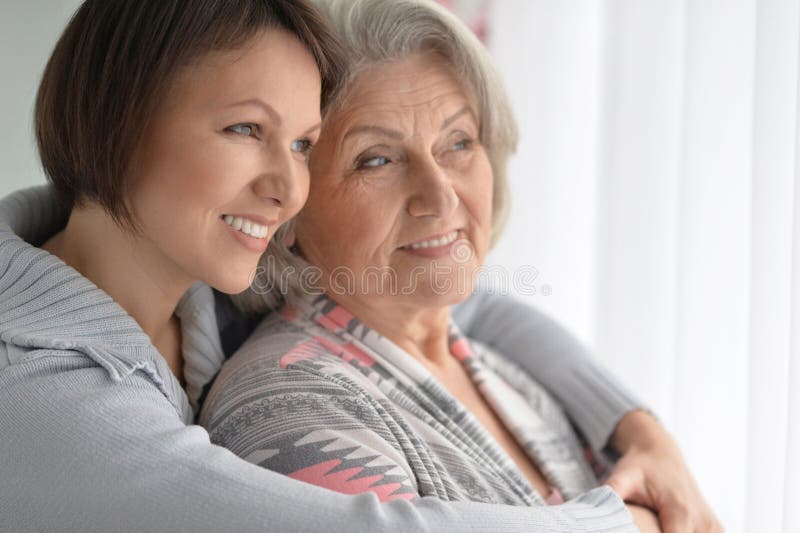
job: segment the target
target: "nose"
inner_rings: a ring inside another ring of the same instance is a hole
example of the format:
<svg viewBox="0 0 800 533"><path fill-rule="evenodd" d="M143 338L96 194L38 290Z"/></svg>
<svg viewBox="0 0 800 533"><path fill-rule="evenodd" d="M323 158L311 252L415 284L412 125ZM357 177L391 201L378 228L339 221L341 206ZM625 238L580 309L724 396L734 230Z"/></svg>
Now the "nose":
<svg viewBox="0 0 800 533"><path fill-rule="evenodd" d="M307 198L309 182L308 167L304 161L298 160L297 156L289 148L281 149L277 148L264 152L261 173L254 183L253 188L255 194L260 197L269 200L284 211L293 215L301 208Z"/></svg>
<svg viewBox="0 0 800 533"><path fill-rule="evenodd" d="M437 218L445 218L453 213L458 205L459 198L448 175L432 157L420 161L409 169L413 176L409 181L413 184L407 207L408 212L411 216L418 217L430 216Z"/></svg>

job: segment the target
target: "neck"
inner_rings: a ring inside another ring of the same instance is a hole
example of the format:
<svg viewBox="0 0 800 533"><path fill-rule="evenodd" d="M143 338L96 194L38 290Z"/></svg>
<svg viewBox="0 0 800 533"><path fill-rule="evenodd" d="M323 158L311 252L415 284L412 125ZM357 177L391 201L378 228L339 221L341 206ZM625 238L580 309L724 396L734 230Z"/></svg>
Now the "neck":
<svg viewBox="0 0 800 533"><path fill-rule="evenodd" d="M42 248L57 256L91 281L115 300L140 326L156 346L170 344L169 339L173 338L177 322L173 315L179 299L192 284L192 280L186 276L149 241L119 227L103 209L95 205L89 205L72 211L65 229L44 244ZM168 358L170 354L161 354Z"/></svg>
<svg viewBox="0 0 800 533"><path fill-rule="evenodd" d="M329 297L355 315L366 325L390 340L421 362L436 374L446 371L453 362L449 349L448 340L450 317L450 306L426 308L410 303L396 302L397 298L385 298L371 296L361 297L346 295L334 295L328 290Z"/></svg>

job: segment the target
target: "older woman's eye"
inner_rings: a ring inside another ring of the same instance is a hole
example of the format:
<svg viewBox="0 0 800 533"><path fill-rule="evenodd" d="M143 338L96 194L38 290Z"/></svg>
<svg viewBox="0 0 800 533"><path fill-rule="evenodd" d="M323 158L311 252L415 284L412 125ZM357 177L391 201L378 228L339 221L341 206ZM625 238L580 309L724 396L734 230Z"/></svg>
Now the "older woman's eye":
<svg viewBox="0 0 800 533"><path fill-rule="evenodd" d="M471 139L463 139L453 144L453 149L458 151L465 150L469 149L473 144L475 142Z"/></svg>
<svg viewBox="0 0 800 533"><path fill-rule="evenodd" d="M356 166L357 169L361 169L378 168L386 165L390 163L389 158L382 156L376 156L374 157L370 157L359 159Z"/></svg>
<svg viewBox="0 0 800 533"><path fill-rule="evenodd" d="M237 124L226 128L226 132L227 131L240 135L248 137L253 136L258 131L258 127L256 124L246 123L241 124Z"/></svg>

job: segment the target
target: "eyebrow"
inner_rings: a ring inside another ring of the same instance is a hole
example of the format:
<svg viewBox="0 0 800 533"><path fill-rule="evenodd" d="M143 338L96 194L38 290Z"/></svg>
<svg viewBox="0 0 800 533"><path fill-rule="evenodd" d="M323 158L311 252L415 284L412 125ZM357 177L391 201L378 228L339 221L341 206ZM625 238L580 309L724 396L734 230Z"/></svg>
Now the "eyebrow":
<svg viewBox="0 0 800 533"><path fill-rule="evenodd" d="M227 108L235 107L254 106L262 108L274 123L279 126L282 124L282 119L272 106L257 98L253 98L230 104ZM309 132L314 130L312 127Z"/></svg>
<svg viewBox="0 0 800 533"><path fill-rule="evenodd" d="M356 126L352 128L345 134L344 139L346 139L354 135L365 133L375 133L399 140L403 140L404 134L396 130L393 130L376 126L362 125L364 126Z"/></svg>
<svg viewBox="0 0 800 533"><path fill-rule="evenodd" d="M440 130L443 130L450 126L450 125L463 115L471 113L471 110L469 106L464 106L464 107L449 117L444 120L441 126Z"/></svg>
<svg viewBox="0 0 800 533"><path fill-rule="evenodd" d="M317 124L311 127L304 132L303 135L307 135L317 130L321 129L321 123L317 123Z"/></svg>
<svg viewBox="0 0 800 533"><path fill-rule="evenodd" d="M364 125L360 126L355 126L352 128L345 134L344 139L346 139L353 135L364 133L374 133L386 136L394 139L401 140L404 138L404 134L399 131L371 125ZM464 115L472 112L469 106L465 106L443 121L441 126L440 131L445 129L458 119Z"/></svg>

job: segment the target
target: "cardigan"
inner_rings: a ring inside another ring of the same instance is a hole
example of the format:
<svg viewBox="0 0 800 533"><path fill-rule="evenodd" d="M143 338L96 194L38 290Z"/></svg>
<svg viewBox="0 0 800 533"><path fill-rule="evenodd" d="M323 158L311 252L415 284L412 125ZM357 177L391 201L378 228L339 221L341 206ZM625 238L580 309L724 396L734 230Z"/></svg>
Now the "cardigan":
<svg viewBox="0 0 800 533"><path fill-rule="evenodd" d="M199 421L209 432L212 442L224 446L246 460L296 479L349 494L373 492L383 501L431 496L450 501L477 501L528 506L547 504L504 450L476 417L435 378L419 361L324 294L297 294L277 313L269 314L235 355L225 363L203 407ZM559 404L543 388L510 361L465 336L451 322L447 340L450 353L483 398L550 483L554 500L571 499L598 486L609 469L574 430Z"/></svg>
<svg viewBox="0 0 800 533"><path fill-rule="evenodd" d="M560 506L533 508L462 502L445 502L433 497L382 503L373 493L348 496L296 481L254 465L211 443L207 432L193 421L201 394L225 360L211 288L201 283L192 286L175 309L181 323L186 392L140 327L111 297L58 258L36 247L65 226L68 213L58 208L50 186L22 190L0 200L0 486L0 512L4 526L16 531L281 531L328 532L332 530L373 531L579 531L633 531L630 515L610 487L600 487ZM600 389L586 388L584 408L604 419L594 437L608 436L621 415L637 403L600 369L591 378L604 383ZM579 351L558 358L574 359L560 370L574 369L596 366ZM516 338L532 344L536 339L519 330Z"/></svg>

